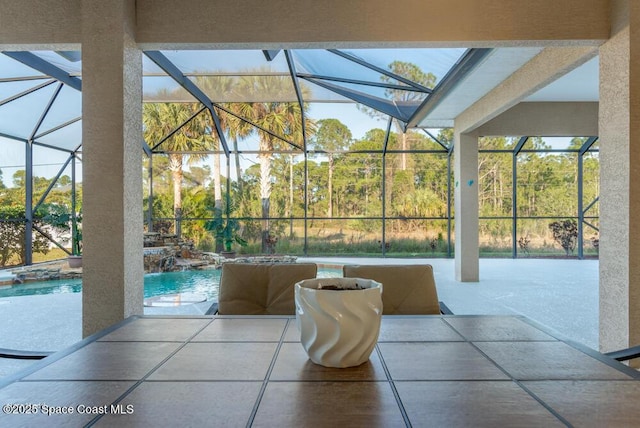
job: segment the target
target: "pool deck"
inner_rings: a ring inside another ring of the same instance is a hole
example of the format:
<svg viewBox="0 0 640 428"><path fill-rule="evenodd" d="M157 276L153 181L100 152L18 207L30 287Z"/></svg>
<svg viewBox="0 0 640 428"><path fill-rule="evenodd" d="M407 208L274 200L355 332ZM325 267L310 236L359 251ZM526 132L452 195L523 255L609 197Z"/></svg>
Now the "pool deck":
<svg viewBox="0 0 640 428"><path fill-rule="evenodd" d="M439 297L455 314L514 314L523 315L557 331L570 339L597 350L598 344L598 260L518 259L480 259L480 283L463 283L455 281L453 259L313 258L297 258L301 262L315 262L320 264L336 266L343 264L399 264L428 263L433 266ZM81 293L70 293L6 298L0 298L0 348L46 351L56 351L67 347L81 340L82 310ZM204 315L212 303L204 303L171 307L144 307L144 314ZM12 360L0 358L0 378L32 364L32 360Z"/></svg>

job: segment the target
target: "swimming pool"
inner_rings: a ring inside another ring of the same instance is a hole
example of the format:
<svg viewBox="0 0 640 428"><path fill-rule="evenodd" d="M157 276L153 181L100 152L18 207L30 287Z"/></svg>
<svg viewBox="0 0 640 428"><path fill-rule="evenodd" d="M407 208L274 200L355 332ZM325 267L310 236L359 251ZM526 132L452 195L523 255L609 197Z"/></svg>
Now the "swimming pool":
<svg viewBox="0 0 640 428"><path fill-rule="evenodd" d="M220 272L219 268L212 270L193 270L147 274L144 278L144 298L179 293L193 293L205 295L209 301L217 301ZM0 286L0 298L23 296L68 293L77 293L82 291L82 284L80 279L74 280L57 280L37 282L5 286ZM339 269L318 266L317 277L341 277L343 272Z"/></svg>

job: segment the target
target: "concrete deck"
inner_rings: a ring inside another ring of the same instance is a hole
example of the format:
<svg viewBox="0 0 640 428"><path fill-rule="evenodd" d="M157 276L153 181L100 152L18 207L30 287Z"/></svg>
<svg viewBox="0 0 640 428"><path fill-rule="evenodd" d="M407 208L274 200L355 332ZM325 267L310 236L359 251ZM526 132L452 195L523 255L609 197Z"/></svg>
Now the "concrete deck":
<svg viewBox="0 0 640 428"><path fill-rule="evenodd" d="M392 259L352 258L340 259L343 263L364 264L401 264L425 262L432 264L439 297L455 314L516 314L525 316L555 330L571 339L594 349L598 349L598 299L599 285L598 260L522 259L480 259L480 283L463 283L455 280L453 259ZM302 260L320 263L336 263L336 259L328 258L307 258Z"/></svg>
<svg viewBox="0 0 640 428"><path fill-rule="evenodd" d="M297 260L329 264L395 264L428 263L433 265L439 297L455 314L517 314L522 315L557 331L570 339L592 348L598 349L598 260L508 259L480 259L480 283L461 283L454 280L454 259L388 259L366 258L301 258ZM7 298L0 299L0 348L55 351L69 346L81 339L81 293ZM209 305L205 303L171 308L145 308L145 314L173 314L200 315L205 313ZM32 361L0 359L0 378L34 363Z"/></svg>

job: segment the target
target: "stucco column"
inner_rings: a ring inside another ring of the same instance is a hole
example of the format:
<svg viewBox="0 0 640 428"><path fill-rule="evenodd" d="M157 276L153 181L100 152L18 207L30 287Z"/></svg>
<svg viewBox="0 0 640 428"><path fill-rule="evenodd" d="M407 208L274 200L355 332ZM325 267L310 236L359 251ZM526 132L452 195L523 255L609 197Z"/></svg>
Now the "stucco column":
<svg viewBox="0 0 640 428"><path fill-rule="evenodd" d="M463 134L455 132L454 141L454 180L455 249L455 275L457 281L468 282L479 282L479 245L478 192L478 147L477 134Z"/></svg>
<svg viewBox="0 0 640 428"><path fill-rule="evenodd" d="M142 114L141 53L135 43L135 0L82 0L83 168L83 335L87 336L132 315L143 313L143 282L142 237L143 233L141 133Z"/></svg>
<svg viewBox="0 0 640 428"><path fill-rule="evenodd" d="M600 106L599 111L600 161L600 349L604 351L640 344L640 4L635 1L616 1L612 1L612 37L600 48Z"/></svg>

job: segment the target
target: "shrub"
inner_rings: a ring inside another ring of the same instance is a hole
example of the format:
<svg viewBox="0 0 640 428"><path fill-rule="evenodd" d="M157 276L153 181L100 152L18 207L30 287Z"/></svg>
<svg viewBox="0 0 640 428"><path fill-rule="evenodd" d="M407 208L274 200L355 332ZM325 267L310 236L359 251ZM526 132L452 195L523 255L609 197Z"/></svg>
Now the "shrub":
<svg viewBox="0 0 640 428"><path fill-rule="evenodd" d="M553 222L549 224L549 229L551 230L554 240L564 249L567 256L575 250L577 243L578 232L577 223L574 219L565 219L567 220Z"/></svg>

